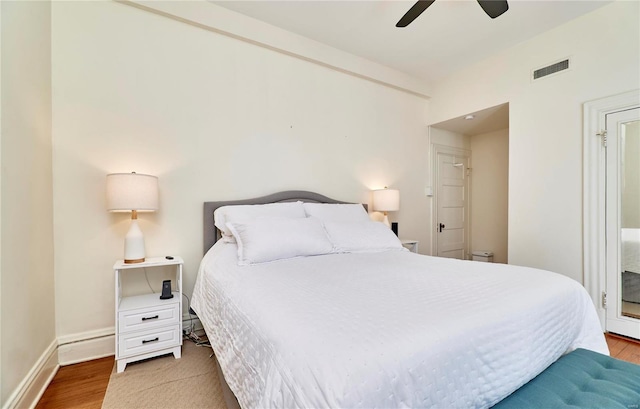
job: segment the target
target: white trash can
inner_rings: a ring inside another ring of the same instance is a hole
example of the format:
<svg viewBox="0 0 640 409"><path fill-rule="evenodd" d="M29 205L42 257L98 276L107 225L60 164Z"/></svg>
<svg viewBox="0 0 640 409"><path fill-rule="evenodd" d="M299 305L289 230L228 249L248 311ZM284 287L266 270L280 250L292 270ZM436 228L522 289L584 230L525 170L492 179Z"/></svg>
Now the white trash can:
<svg viewBox="0 0 640 409"><path fill-rule="evenodd" d="M489 262L493 262L493 252L487 251L473 251L472 254L472 260L475 261Z"/></svg>

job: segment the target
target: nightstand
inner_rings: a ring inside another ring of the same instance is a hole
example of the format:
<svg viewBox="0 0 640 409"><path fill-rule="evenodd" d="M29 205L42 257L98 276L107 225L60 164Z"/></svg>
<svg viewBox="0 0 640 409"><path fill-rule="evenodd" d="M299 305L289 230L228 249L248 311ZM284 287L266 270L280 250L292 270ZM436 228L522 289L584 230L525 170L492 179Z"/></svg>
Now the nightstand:
<svg viewBox="0 0 640 409"><path fill-rule="evenodd" d="M132 264L127 264L122 260L117 261L113 266L115 273L115 356L117 363L117 373L123 372L127 364L136 361L170 353L178 360L181 356L182 334L182 273L183 261L181 257L176 256L170 260L163 257L147 258L145 262ZM127 296L123 296L123 276L137 269L147 269L146 272L150 277L161 269L175 269L175 278L171 279L173 297L168 299L160 299L160 292L156 293Z"/></svg>
<svg viewBox="0 0 640 409"><path fill-rule="evenodd" d="M418 249L419 241L415 240L401 240L402 245L406 248L410 250L411 252L418 253Z"/></svg>

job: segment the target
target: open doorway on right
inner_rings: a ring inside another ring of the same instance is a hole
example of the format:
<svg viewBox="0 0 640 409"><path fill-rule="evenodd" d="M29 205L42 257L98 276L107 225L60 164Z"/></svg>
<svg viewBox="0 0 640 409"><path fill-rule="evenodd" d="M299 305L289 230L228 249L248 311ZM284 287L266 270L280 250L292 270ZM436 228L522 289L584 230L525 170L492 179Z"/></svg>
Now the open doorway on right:
<svg viewBox="0 0 640 409"><path fill-rule="evenodd" d="M471 160L469 198L469 241L468 245L469 253L467 258L472 259L474 253L485 252L493 253L493 262L508 263L508 191L509 169L509 103L500 105L469 113L459 117L431 125L430 134L432 153L434 144L466 149L471 152Z"/></svg>

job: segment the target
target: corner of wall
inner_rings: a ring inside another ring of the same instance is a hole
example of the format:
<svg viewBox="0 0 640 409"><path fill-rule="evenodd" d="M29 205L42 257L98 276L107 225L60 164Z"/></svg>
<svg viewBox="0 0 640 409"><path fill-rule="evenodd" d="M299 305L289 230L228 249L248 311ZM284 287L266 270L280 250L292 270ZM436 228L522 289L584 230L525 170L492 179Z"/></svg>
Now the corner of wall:
<svg viewBox="0 0 640 409"><path fill-rule="evenodd" d="M2 409L23 408L34 408L57 372L59 367L58 358L57 340L54 340L39 358L23 380L3 404Z"/></svg>
<svg viewBox="0 0 640 409"><path fill-rule="evenodd" d="M54 298L52 177L51 116L51 3L47 1L35 2L0 2L0 31L2 68L0 97L2 120L0 143L2 164L0 230L0 252L3 256L0 263L1 297L1 358L0 374L2 378L0 394L0 406L9 408L34 406L58 367L57 343L55 331ZM39 250L36 257L34 248Z"/></svg>

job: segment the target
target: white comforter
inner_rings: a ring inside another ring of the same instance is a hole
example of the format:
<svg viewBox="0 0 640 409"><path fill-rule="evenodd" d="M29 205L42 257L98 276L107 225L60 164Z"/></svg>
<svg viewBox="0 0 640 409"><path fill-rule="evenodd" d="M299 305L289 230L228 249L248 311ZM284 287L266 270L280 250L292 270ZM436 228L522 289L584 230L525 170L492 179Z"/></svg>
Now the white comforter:
<svg viewBox="0 0 640 409"><path fill-rule="evenodd" d="M609 354L592 302L583 287L567 277L541 270L513 266L430 257L402 251L390 251L372 254L338 254L300 258L251 266L237 267L236 244L218 242L203 259L194 292L192 303L211 341L227 381L243 408L293 407L316 408L394 408L398 407L479 408L493 405L534 377L563 354L580 347Z"/></svg>
<svg viewBox="0 0 640 409"><path fill-rule="evenodd" d="M640 229L630 228L622 228L621 233L622 248L621 251L621 264L622 272L629 272L640 273Z"/></svg>

